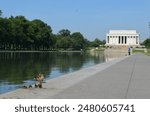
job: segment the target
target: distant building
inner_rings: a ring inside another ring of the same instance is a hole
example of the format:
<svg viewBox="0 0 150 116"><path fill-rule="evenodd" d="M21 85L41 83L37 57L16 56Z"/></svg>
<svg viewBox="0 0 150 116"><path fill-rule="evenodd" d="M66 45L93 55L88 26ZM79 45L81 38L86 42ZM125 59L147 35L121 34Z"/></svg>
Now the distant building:
<svg viewBox="0 0 150 116"><path fill-rule="evenodd" d="M140 34L136 32L138 31L134 30L110 30L109 33L106 34L106 46L128 46L132 47L139 46L140 44Z"/></svg>

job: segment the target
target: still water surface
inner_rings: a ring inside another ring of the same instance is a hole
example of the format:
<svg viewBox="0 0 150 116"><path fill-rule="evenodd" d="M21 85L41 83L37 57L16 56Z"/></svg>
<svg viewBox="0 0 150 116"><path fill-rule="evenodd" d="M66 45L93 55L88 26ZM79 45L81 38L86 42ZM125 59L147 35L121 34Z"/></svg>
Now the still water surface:
<svg viewBox="0 0 150 116"><path fill-rule="evenodd" d="M27 52L29 53L23 52L25 53L17 52L1 52L0 55L0 94L14 90L23 86L23 85L35 83L33 79L35 75L39 73L43 73L47 79L55 78L60 76L61 75L68 73L87 67L92 66L96 64L102 63L106 61L106 55L104 55L104 52L100 52L84 53L74 53L70 52L66 53L54 52Z"/></svg>

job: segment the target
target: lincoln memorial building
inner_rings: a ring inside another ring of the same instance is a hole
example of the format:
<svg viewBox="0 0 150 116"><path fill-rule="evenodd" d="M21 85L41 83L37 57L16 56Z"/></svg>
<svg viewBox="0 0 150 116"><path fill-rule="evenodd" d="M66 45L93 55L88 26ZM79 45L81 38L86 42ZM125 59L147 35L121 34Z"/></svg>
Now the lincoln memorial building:
<svg viewBox="0 0 150 116"><path fill-rule="evenodd" d="M135 47L140 45L139 43L140 37L139 32L138 34L136 30L110 30L108 34L106 36L106 46L124 46Z"/></svg>

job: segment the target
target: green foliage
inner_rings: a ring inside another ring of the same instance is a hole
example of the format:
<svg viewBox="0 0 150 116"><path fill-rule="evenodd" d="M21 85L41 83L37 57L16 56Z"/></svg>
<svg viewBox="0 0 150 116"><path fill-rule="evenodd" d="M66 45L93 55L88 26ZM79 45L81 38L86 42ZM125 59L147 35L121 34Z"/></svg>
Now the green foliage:
<svg viewBox="0 0 150 116"><path fill-rule="evenodd" d="M95 40L90 43L90 46L93 47L100 47L98 46L103 45L103 42L100 40L96 38Z"/></svg>
<svg viewBox="0 0 150 116"><path fill-rule="evenodd" d="M145 53L144 50L144 49L139 50L135 49L133 49L132 52L135 53Z"/></svg>
<svg viewBox="0 0 150 116"><path fill-rule="evenodd" d="M57 39L56 46L58 49L62 49L66 50L66 49L70 48L70 44L71 42L70 37L60 37Z"/></svg>
<svg viewBox="0 0 150 116"><path fill-rule="evenodd" d="M47 50L51 49L52 41L52 31L51 27L47 25L47 24L40 20L36 20L38 19L31 21L27 20L24 16L18 16L14 17L12 16L9 18L0 18L0 49L3 50Z"/></svg>
<svg viewBox="0 0 150 116"><path fill-rule="evenodd" d="M69 36L70 36L70 32L71 33L68 29L63 29L61 30L60 30L58 34L64 37Z"/></svg>
<svg viewBox="0 0 150 116"><path fill-rule="evenodd" d="M79 50L86 49L90 46L94 47L98 47L100 45L104 43L105 42L98 40L100 39L95 39L95 40L91 42L84 38L84 36L79 32L75 32L71 34L71 31L67 29L63 29L58 32L58 34L53 34L52 31L51 27L44 22L38 19L37 19L30 21L23 16L18 16L14 17L12 16L8 18L4 18L0 17L0 50L61 50L59 49L68 50ZM0 9L0 16L2 15L2 11Z"/></svg>
<svg viewBox="0 0 150 116"><path fill-rule="evenodd" d="M144 45L149 48L150 48L150 39L146 39L143 43L143 45Z"/></svg>
<svg viewBox="0 0 150 116"><path fill-rule="evenodd" d="M87 47L86 43L87 45L87 41L84 37L80 32L76 32L71 34L71 33L72 32L67 29L63 29L61 30L60 30L57 36L56 44L55 45L57 49L60 49L69 50L67 49L72 50L78 50L85 49Z"/></svg>
<svg viewBox="0 0 150 116"><path fill-rule="evenodd" d="M2 15L2 11L0 9L0 18Z"/></svg>
<svg viewBox="0 0 150 116"><path fill-rule="evenodd" d="M76 32L71 35L72 44L72 48L73 48L77 50L84 49L84 46L86 42L83 36L80 32Z"/></svg>

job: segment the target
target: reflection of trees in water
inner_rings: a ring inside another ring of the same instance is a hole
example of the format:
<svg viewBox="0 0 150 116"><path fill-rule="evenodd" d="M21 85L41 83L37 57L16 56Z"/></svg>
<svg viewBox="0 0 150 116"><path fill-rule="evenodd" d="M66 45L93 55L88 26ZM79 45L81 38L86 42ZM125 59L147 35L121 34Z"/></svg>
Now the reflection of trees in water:
<svg viewBox="0 0 150 116"><path fill-rule="evenodd" d="M89 51L88 54L91 59L93 59L94 63L96 64L100 63L105 62L105 58L104 51Z"/></svg>
<svg viewBox="0 0 150 116"><path fill-rule="evenodd" d="M43 58L43 62L41 58L42 58L43 54L29 53L1 53L0 56L0 76L0 80L4 80L6 81L19 83L25 80L33 79L35 74L40 73L38 72L46 73L47 73L50 65L45 58L44 60ZM45 70L46 68L47 70Z"/></svg>
<svg viewBox="0 0 150 116"><path fill-rule="evenodd" d="M80 53L60 53L62 54L57 54L56 64L56 68L57 66L62 74L63 73L69 72L70 69L76 70L80 69L83 65L85 58L85 56Z"/></svg>
<svg viewBox="0 0 150 116"><path fill-rule="evenodd" d="M25 80L29 80L33 79L36 74L41 72L42 73L45 75L50 74L53 68L57 68L60 72L61 73L66 73L70 71L71 70L77 70L83 67L83 65L91 61L95 62L93 63L98 63L102 61L103 60L103 56L99 55L92 55L88 53L64 53L50 52L28 53L15 53L11 52L13 53L0 53L0 80L3 80L7 82L20 83L21 83Z"/></svg>

